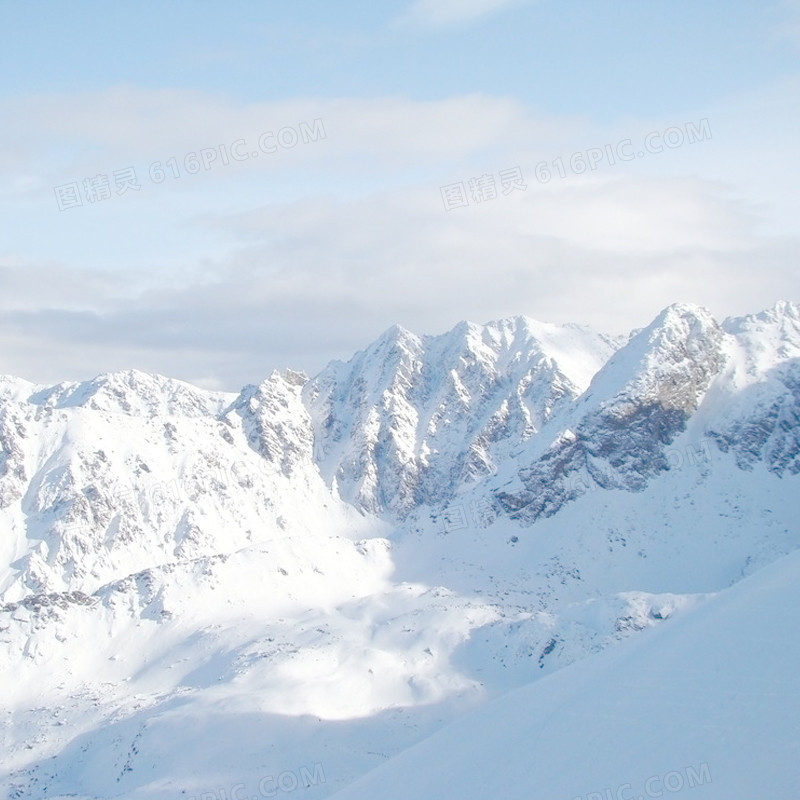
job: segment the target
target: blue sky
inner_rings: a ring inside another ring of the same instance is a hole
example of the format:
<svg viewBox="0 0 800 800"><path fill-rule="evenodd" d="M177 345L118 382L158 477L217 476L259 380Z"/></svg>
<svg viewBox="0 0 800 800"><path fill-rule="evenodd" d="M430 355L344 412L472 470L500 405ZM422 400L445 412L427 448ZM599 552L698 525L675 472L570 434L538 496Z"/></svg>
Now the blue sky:
<svg viewBox="0 0 800 800"><path fill-rule="evenodd" d="M408 2L361 3L320 1L288 3L238 2L226 7L214 2L77 3L74 7L52 2L6 3L3 49L7 64L1 84L5 93L96 91L124 83L156 90L167 86L223 93L241 102L288 99L300 96L380 96L394 93L431 101L470 92L510 95L545 113L586 115L600 120L627 114L666 112L711 102L723 94L754 88L796 66L796 47L776 34L790 11L755 2L704 3L621 0L612 4L589 0L574 2L418 3L419 8L496 8L494 13L446 17L418 12L415 26Z"/></svg>
<svg viewBox="0 0 800 800"><path fill-rule="evenodd" d="M796 2L590 2L543 0L394 0L387 2L244 2L0 3L0 211L0 371L43 382L90 377L103 371L133 367L233 390L285 365L313 372L332 357L346 357L396 321L418 332L440 332L463 318L479 321L519 313L554 321L575 321L617 333L645 324L670 301L700 302L720 317L756 311L781 299L798 300L797 145L800 122L800 4ZM463 193L460 206L449 205L441 188ZM501 182L515 170L524 189ZM126 173L139 188L119 186Z"/></svg>

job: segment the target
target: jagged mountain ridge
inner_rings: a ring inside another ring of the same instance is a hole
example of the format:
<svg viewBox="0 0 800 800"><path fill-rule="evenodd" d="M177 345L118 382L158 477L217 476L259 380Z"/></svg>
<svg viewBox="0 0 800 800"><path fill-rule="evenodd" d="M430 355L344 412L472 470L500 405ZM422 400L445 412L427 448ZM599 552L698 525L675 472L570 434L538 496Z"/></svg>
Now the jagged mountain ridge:
<svg viewBox="0 0 800 800"><path fill-rule="evenodd" d="M790 303L779 303L772 310L740 319L728 319L720 326L706 310L680 304L664 310L651 325L639 332L597 372L585 394L549 425L518 460L529 464L516 468L517 491L500 488L495 493L502 510L528 522L556 513L565 504L590 489L589 481L605 489L641 490L651 478L670 469L669 447L687 431L701 457L708 457L709 441L724 452L734 451L739 467L748 468L760 460L777 475L800 473L800 360L800 310ZM588 476L588 480L576 480L577 475Z"/></svg>
<svg viewBox="0 0 800 800"><path fill-rule="evenodd" d="M85 383L40 387L6 377L0 414L0 506L13 535L0 580L0 596L14 601L29 592L80 591L90 593L102 584L152 566L228 552L258 540L298 531L296 508L329 508L345 521L351 514L341 500L364 512L397 518L420 502L447 502L459 485L491 473L516 445L533 435L556 409L573 399L616 345L613 340L576 326L555 326L518 318L482 326L465 323L439 337L418 337L395 326L347 364L333 364L312 380L289 370L274 374L258 386L245 387L239 395L207 392L177 381L132 371L106 375Z"/></svg>
<svg viewBox="0 0 800 800"><path fill-rule="evenodd" d="M258 387L246 387L239 396L207 392L162 377L130 372L104 376L86 384L66 384L50 389L37 389L18 381L4 380L6 400L0 408L0 518L4 527L4 558L0 584L0 597L14 601L28 595L75 590L90 594L103 585L148 568L234 552L250 545L288 536L321 537L320 515L326 515L326 534L363 528L361 516L330 494L312 460L311 426L300 396L302 382L295 373L275 373Z"/></svg>
<svg viewBox="0 0 800 800"><path fill-rule="evenodd" d="M374 514L388 511L399 518L418 505L446 502L460 486L493 473L518 445L535 435L553 414L580 395L591 378L621 342L575 325L556 326L520 316L480 326L463 322L444 335L419 337L397 325L346 363L332 363L308 384L303 394L314 420L315 451L323 474L348 502Z"/></svg>
<svg viewBox="0 0 800 800"><path fill-rule="evenodd" d="M707 311L687 305L672 306L625 344L577 326L555 326L520 317L479 326L464 322L445 335L421 337L395 326L345 364L336 361L312 379L288 370L238 394L207 392L171 379L129 371L82 383L40 388L14 378L0 379L0 514L7 529L0 596L14 601L28 593L94 590L104 583L152 566L233 551L260 539L288 535L310 503L335 515L341 528L351 525L352 509L396 521L420 505L445 506L465 487L489 479L499 511L528 522L555 512L593 484L636 491L671 464L667 450L674 439L689 428L700 452L710 445L733 453L742 469L764 460L776 474L797 473L800 405L800 311L790 303L779 303L772 310L718 324Z"/></svg>

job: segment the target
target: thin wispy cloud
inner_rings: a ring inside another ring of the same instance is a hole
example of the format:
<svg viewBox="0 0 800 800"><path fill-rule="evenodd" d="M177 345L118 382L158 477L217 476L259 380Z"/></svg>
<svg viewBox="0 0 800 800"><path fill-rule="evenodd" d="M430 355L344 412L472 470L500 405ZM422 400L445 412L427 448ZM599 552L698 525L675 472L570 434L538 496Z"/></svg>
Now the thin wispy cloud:
<svg viewBox="0 0 800 800"><path fill-rule="evenodd" d="M400 19L404 22L419 25L425 27L439 27L473 22L514 6L521 4L527 0L415 0L412 6Z"/></svg>
<svg viewBox="0 0 800 800"><path fill-rule="evenodd" d="M133 366L228 390L259 380L274 366L289 366L313 373L331 358L346 357L395 321L421 333L442 331L464 318L479 322L520 313L560 323L576 319L616 334L644 324L662 308L664 296L700 302L722 316L768 306L778 299L773 286L791 286L800 243L786 239L779 245L758 235L758 218L713 182L610 176L566 181L449 213L442 210L438 197L419 188L336 202L313 200L267 206L240 214L207 216L197 221L242 244L218 258L203 261L194 275L140 289L138 272L121 273L113 283L102 274L18 262L0 274L9 291L0 314L0 348L6 355L6 371L44 382ZM48 291L42 295L27 281L31 273L40 275Z"/></svg>
<svg viewBox="0 0 800 800"><path fill-rule="evenodd" d="M789 40L800 47L800 0L782 0L780 19L776 24L774 29L775 33L775 38L779 40Z"/></svg>

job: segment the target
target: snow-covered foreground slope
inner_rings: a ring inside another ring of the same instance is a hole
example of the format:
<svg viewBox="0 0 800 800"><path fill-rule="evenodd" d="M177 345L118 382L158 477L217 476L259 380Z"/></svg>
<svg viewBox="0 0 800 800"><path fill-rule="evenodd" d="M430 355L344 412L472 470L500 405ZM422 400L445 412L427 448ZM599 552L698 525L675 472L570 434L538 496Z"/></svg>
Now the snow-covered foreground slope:
<svg viewBox="0 0 800 800"><path fill-rule="evenodd" d="M490 607L417 584L391 584L387 579L388 558L378 539L359 546L363 553L314 552L315 563L337 571L302 579L293 546L270 557L252 549L215 563L202 562L172 573L140 576L111 586L91 598L51 597L49 605L20 604L0 614L3 635L0 682L13 690L4 698L1 785L11 797L177 798L243 782L255 789L262 777L321 764L325 778L310 796L326 796L476 702L481 694L478 681L450 664L451 653L472 630L496 618ZM265 583L276 562L287 570L281 594Z"/></svg>
<svg viewBox="0 0 800 800"><path fill-rule="evenodd" d="M131 372L48 388L0 377L0 791L12 797L148 798L328 797L482 704L488 709L521 686L584 686L597 653L634 653L634 642L659 641L653 630L685 630L704 608L757 579L769 565L800 548L797 490L800 473L800 310L784 302L765 312L719 324L702 308L674 305L624 344L574 326L544 325L522 317L479 326L464 323L440 337L422 337L394 328L346 364L334 363L312 380L288 370L235 394L205 392L177 381ZM588 768L587 782L564 799L603 789ZM582 761L568 774L582 778Z"/></svg>
<svg viewBox="0 0 800 800"><path fill-rule="evenodd" d="M48 796L151 798L196 797L244 783L248 797L258 796L261 779L321 764L325 774L303 796L325 797L480 703L550 674L612 644L679 620L715 593L799 545L795 504L785 495L781 480L764 471L743 476L732 456L718 454L719 463L686 465L636 495L622 490L590 492L530 529L506 519L480 526L418 527L419 519L385 539L367 539L351 551L335 540L323 551L294 540L252 547L230 556L156 570L107 586L90 598L39 598L1 613L3 682L15 689L4 744L7 783L27 798L46 785Z"/></svg>
<svg viewBox="0 0 800 800"><path fill-rule="evenodd" d="M363 800L405 798L441 800L558 798L596 800L679 796L699 800L796 797L800 754L800 678L800 616L800 553L792 553L709 600L692 611L638 637L491 702L426 739L335 796L336 800Z"/></svg>

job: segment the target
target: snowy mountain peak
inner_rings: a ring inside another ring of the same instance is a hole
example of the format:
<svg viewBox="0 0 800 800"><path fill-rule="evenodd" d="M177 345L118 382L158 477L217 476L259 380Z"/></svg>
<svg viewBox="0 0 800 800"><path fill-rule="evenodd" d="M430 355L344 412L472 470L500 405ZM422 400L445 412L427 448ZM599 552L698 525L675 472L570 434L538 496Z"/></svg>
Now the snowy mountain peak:
<svg viewBox="0 0 800 800"><path fill-rule="evenodd" d="M203 416L219 410L233 395L217 392L208 392L184 382L155 374L148 374L133 369L119 372L103 374L92 380L78 383L72 382L63 383L36 391L30 395L27 402L49 408L82 407L100 411L146 417L181 415Z"/></svg>
<svg viewBox="0 0 800 800"><path fill-rule="evenodd" d="M723 328L740 341L747 352L748 368L753 373L764 371L785 358L800 356L800 306L791 302L781 301L771 308L759 313L725 320Z"/></svg>
<svg viewBox="0 0 800 800"><path fill-rule="evenodd" d="M746 327L761 324L777 324L783 328L797 330L800 325L800 305L790 301L783 300L777 302L771 308L741 317L732 317L725 320L723 327L732 331L741 327Z"/></svg>
<svg viewBox="0 0 800 800"><path fill-rule="evenodd" d="M709 312L696 306L677 304L665 309L650 325L634 335L598 372L584 396L550 424L546 432L530 446L530 464L519 472L520 487L515 491L504 490L498 493L501 508L527 521L554 514L566 503L576 499L593 484L606 488L642 489L652 477L670 468L665 449L686 430L689 420L697 410L709 386L724 364L723 332Z"/></svg>
<svg viewBox="0 0 800 800"><path fill-rule="evenodd" d="M511 450L535 434L559 407L575 398L616 347L616 341L583 328L537 323L522 316L481 326L464 321L443 335L418 337L401 328L393 328L346 364L334 363L306 385L305 399L313 420L316 457L326 481L337 486L344 499L367 511L402 516L420 504L439 504L448 500L461 486L492 473Z"/></svg>
<svg viewBox="0 0 800 800"><path fill-rule="evenodd" d="M385 331L371 344L363 352L364 356L373 358L378 354L386 354L393 353L397 354L417 352L421 345L420 338L410 331L396 323Z"/></svg>
<svg viewBox="0 0 800 800"><path fill-rule="evenodd" d="M592 382L589 393L604 397L606 405L618 404L628 398L659 403L666 408L683 408L690 414L696 407L699 396L705 389L711 376L719 369L723 358L720 348L722 337L721 328L708 311L699 307L685 304L676 304L662 311L651 324L633 336L626 346L620 349L598 373Z"/></svg>
<svg viewBox="0 0 800 800"><path fill-rule="evenodd" d="M715 414L708 413L707 427L709 435L723 452L732 454L740 468L750 470L760 463L776 475L797 474L800 470L800 323L800 310L795 303L782 302L761 313L725 320L724 327L728 334L726 342L727 366L725 375L709 399Z"/></svg>

